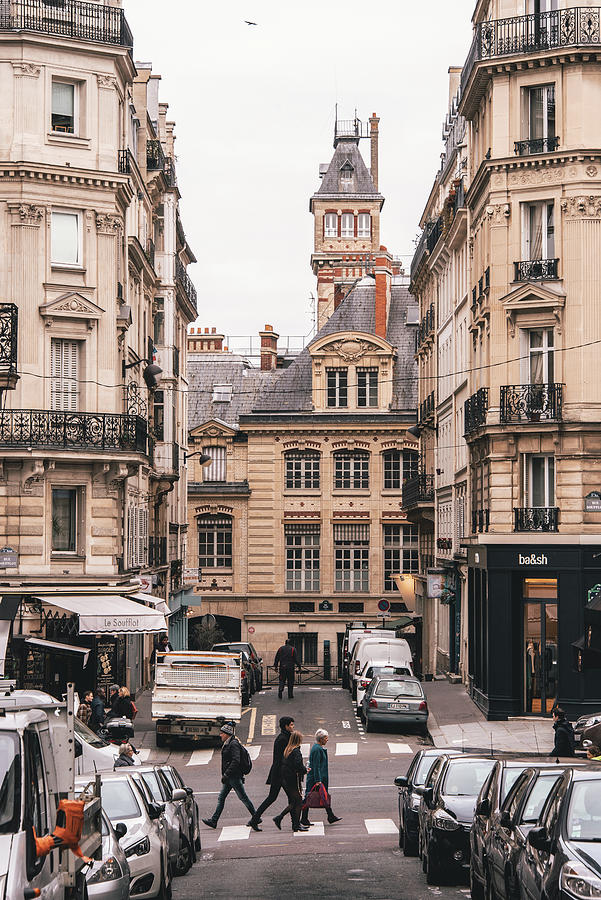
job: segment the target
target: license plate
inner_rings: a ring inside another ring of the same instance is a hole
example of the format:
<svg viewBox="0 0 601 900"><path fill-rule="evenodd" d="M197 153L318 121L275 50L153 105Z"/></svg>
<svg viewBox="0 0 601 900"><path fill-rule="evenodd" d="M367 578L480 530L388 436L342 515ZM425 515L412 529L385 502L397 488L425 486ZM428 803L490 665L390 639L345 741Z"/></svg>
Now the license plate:
<svg viewBox="0 0 601 900"><path fill-rule="evenodd" d="M206 726L196 726L184 727L180 726L177 730L183 734L205 734L210 732L210 727Z"/></svg>
<svg viewBox="0 0 601 900"><path fill-rule="evenodd" d="M389 705L389 709L398 710L408 710L410 705L406 704L390 703Z"/></svg>

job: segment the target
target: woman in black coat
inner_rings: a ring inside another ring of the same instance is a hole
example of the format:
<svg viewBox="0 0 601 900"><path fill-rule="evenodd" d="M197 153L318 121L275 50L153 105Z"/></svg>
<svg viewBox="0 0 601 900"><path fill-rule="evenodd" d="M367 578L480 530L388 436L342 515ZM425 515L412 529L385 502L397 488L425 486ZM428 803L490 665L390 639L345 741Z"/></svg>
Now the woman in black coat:
<svg viewBox="0 0 601 900"><path fill-rule="evenodd" d="M302 781L307 771L304 765L301 750L303 735L297 731L292 731L288 744L285 748L281 771L282 783L289 802L287 807L274 820L277 828L281 830L281 821L288 812L291 816L293 832L307 831L308 827L300 823L302 803Z"/></svg>

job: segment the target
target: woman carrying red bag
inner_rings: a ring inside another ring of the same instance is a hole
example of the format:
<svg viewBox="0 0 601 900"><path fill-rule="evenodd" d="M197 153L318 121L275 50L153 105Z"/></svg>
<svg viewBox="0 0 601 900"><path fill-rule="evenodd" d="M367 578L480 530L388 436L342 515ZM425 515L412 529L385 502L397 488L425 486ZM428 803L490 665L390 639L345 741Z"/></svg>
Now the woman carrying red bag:
<svg viewBox="0 0 601 900"><path fill-rule="evenodd" d="M307 777L305 799L302 813L301 824L308 826L314 823L309 822L308 815L309 803L313 809L317 806L325 808L327 815L328 824L334 824L342 819L334 815L331 808L328 787L329 780L328 773L328 755L326 745L330 734L324 729L318 729L315 734L315 742L311 748L309 760L309 769ZM316 803L314 797L317 793L320 800ZM319 785L323 786L323 791L319 789ZM310 792L312 796L308 800Z"/></svg>

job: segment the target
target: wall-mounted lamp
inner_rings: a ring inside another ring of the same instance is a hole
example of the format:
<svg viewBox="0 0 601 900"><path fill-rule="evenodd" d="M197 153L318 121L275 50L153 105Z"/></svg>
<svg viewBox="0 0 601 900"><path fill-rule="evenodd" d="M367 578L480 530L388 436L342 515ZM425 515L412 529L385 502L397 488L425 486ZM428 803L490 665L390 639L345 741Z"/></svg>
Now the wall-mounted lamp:
<svg viewBox="0 0 601 900"><path fill-rule="evenodd" d="M198 456L198 461L201 466L206 466L212 462L212 457L206 454L202 451L195 451L191 453L185 453L184 463L185 465L190 457Z"/></svg>
<svg viewBox="0 0 601 900"><path fill-rule="evenodd" d="M140 359L128 364L122 363L122 377L125 378L125 371L139 365L142 363L148 363L142 374L142 376L149 390L151 390L159 384L163 371L156 363L151 362L147 359Z"/></svg>

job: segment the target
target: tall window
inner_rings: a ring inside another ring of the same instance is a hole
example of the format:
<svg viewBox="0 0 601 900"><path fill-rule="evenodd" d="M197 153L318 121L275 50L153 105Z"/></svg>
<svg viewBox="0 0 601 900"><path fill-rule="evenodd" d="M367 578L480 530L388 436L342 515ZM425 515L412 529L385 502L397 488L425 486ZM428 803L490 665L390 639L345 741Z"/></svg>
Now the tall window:
<svg viewBox="0 0 601 900"><path fill-rule="evenodd" d="M285 454L285 483L286 489L318 489L320 486L320 453L309 451L290 451Z"/></svg>
<svg viewBox="0 0 601 900"><path fill-rule="evenodd" d="M205 569L232 568L232 516L221 516L207 515L198 517L199 559L199 569Z"/></svg>
<svg viewBox="0 0 601 900"><path fill-rule="evenodd" d="M362 451L339 451L334 454L334 463L335 467L334 476L334 487L338 489L369 489L369 453Z"/></svg>
<svg viewBox="0 0 601 900"><path fill-rule="evenodd" d="M300 663L304 665L317 665L318 633L289 633L288 638L295 649Z"/></svg>
<svg viewBox="0 0 601 900"><path fill-rule="evenodd" d="M51 215L51 262L58 265L80 265L81 261L80 254L80 218L78 212L63 212L53 211Z"/></svg>
<svg viewBox="0 0 601 900"><path fill-rule="evenodd" d="M318 591L320 584L320 525L310 525L293 524L285 526L286 558L286 591Z"/></svg>
<svg viewBox="0 0 601 900"><path fill-rule="evenodd" d="M523 260L553 259L555 255L554 236L554 203L545 201L522 205L523 216L522 243Z"/></svg>
<svg viewBox="0 0 601 900"><path fill-rule="evenodd" d="M164 441L164 392L161 390L155 390L153 394L154 435L154 439L161 442Z"/></svg>
<svg viewBox="0 0 601 900"><path fill-rule="evenodd" d="M399 490L401 486L401 462L402 456L400 450L389 450L383 453L384 479L384 489Z"/></svg>
<svg viewBox="0 0 601 900"><path fill-rule="evenodd" d="M324 220L324 237L338 237L338 217L336 213L326 213Z"/></svg>
<svg viewBox="0 0 601 900"><path fill-rule="evenodd" d="M77 512L78 490L71 488L52 488L52 552L75 553L77 549Z"/></svg>
<svg viewBox="0 0 601 900"><path fill-rule="evenodd" d="M148 511L147 507L130 505L128 509L128 562L130 568L138 568L148 565L148 549L149 545L148 526Z"/></svg>
<svg viewBox="0 0 601 900"><path fill-rule="evenodd" d="M54 80L52 82L52 107L51 118L52 130L65 133L74 134L76 131L76 113L75 109L76 99L76 89L75 84Z"/></svg>
<svg viewBox="0 0 601 900"><path fill-rule="evenodd" d="M370 238L371 236L371 217L369 213L362 213L358 215L357 224L357 237Z"/></svg>
<svg viewBox="0 0 601 900"><path fill-rule="evenodd" d="M527 0L527 14L537 14L554 11L558 10L558 0Z"/></svg>
<svg viewBox="0 0 601 900"><path fill-rule="evenodd" d="M335 581L335 590L349 592L365 592L369 590L369 525L359 524L334 525Z"/></svg>
<svg viewBox="0 0 601 900"><path fill-rule="evenodd" d="M79 342L75 341L59 339L52 339L51 344L51 409L56 410L76 411L78 407L78 396Z"/></svg>
<svg viewBox="0 0 601 900"><path fill-rule="evenodd" d="M555 506L555 495L554 491L555 479L555 462L554 455L524 454L524 506L529 507L538 507L549 508Z"/></svg>
<svg viewBox="0 0 601 900"><path fill-rule="evenodd" d="M525 97L527 120L526 136L528 140L544 140L555 137L556 133L555 116L555 85L545 85L527 89Z"/></svg>
<svg viewBox="0 0 601 900"><path fill-rule="evenodd" d="M326 370L327 378L327 406L343 408L348 406L348 369L339 367L337 368L329 368Z"/></svg>
<svg viewBox="0 0 601 900"><path fill-rule="evenodd" d="M203 482L224 482L227 480L226 475L226 447L222 446L204 446L202 452L211 457L211 462L203 467Z"/></svg>
<svg viewBox="0 0 601 900"><path fill-rule="evenodd" d="M357 403L358 407L378 407L378 368L357 368Z"/></svg>
<svg viewBox="0 0 601 900"><path fill-rule="evenodd" d="M403 482L411 478L416 477L419 473L419 455L417 451L407 450L403 450Z"/></svg>
<svg viewBox="0 0 601 900"><path fill-rule="evenodd" d="M391 591L399 590L392 577L394 574L415 573L419 572L418 543L418 529L416 525L402 525L393 524L383 526L384 560L384 591Z"/></svg>
<svg viewBox="0 0 601 900"><path fill-rule="evenodd" d="M528 332L529 348L529 365L530 385L554 384L554 338L553 329L533 329Z"/></svg>
<svg viewBox="0 0 601 900"><path fill-rule="evenodd" d="M341 217L341 236L344 237L350 238L354 237L354 215L351 213L343 213Z"/></svg>

